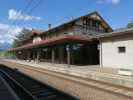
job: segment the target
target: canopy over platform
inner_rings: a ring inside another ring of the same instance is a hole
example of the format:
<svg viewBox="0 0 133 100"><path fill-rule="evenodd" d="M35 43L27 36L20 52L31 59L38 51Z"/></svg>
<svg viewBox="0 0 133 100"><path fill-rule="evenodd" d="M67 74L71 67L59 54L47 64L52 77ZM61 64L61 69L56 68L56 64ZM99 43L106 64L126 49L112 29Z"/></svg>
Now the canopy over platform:
<svg viewBox="0 0 133 100"><path fill-rule="evenodd" d="M69 44L72 43L80 43L84 44L89 42L92 41L92 38L86 37L87 36L77 35L60 35L62 36L54 37L49 39L43 40L39 42L35 43L30 43L16 48L12 48L7 51L16 51L26 49L30 49L38 47L44 47L56 45L64 44L69 43Z"/></svg>

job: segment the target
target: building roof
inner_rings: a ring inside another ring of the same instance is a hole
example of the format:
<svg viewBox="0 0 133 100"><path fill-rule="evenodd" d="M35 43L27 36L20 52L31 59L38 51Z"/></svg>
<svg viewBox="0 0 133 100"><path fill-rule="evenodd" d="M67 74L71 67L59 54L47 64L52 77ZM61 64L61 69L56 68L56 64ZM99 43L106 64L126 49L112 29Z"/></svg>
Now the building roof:
<svg viewBox="0 0 133 100"><path fill-rule="evenodd" d="M43 34L41 33L45 30L32 29L31 32L31 34L30 34L24 39L20 41L22 42L26 41L31 40L34 35L38 35Z"/></svg>
<svg viewBox="0 0 133 100"><path fill-rule="evenodd" d="M55 37L54 39L52 38L47 40L43 40L40 42L36 44L31 44L33 43L29 44L16 48L14 49L16 50L24 48L30 48L36 46L42 45L43 44L47 45L48 44L52 44L57 43L59 42L57 41L62 42L62 40L66 42L66 41L69 42L69 40L72 41L80 41L81 42L86 41L90 41L88 38L89 37L94 37L98 34L92 34L92 36L88 35L88 36L87 39L82 37L80 34L77 39L77 35L76 37L74 36L65 35L62 37ZM113 30L106 22L100 15L99 13L95 11L95 12L90 13L84 16L79 17L68 22L62 24L56 27L50 29L46 31L34 30L33 28L32 33L32 35L30 36L39 35L43 35L43 34L52 32L65 27L66 26L71 26L72 25L77 21L83 18L84 18L95 15L103 22L107 29L108 28L112 33Z"/></svg>
<svg viewBox="0 0 133 100"><path fill-rule="evenodd" d="M112 32L106 33L97 34L97 35L93 37L97 38L102 38L111 37L123 35L129 34L133 34L133 28L120 28L122 29L118 29Z"/></svg>
<svg viewBox="0 0 133 100"><path fill-rule="evenodd" d="M42 34L44 31L44 30L32 29L32 32L31 36L38 35Z"/></svg>
<svg viewBox="0 0 133 100"><path fill-rule="evenodd" d="M25 49L35 48L36 47L42 46L46 47L44 46L49 46L61 44L73 42L83 43L87 43L91 41L91 39L87 38L89 37L78 35L60 35L62 36L55 37L50 39L44 40L41 41L33 44L34 43L30 43L19 47L10 49L9 51L15 51Z"/></svg>
<svg viewBox="0 0 133 100"><path fill-rule="evenodd" d="M56 37L51 38L49 39L43 40L34 44L32 43L27 44L20 47L10 49L9 51L13 51L25 49L36 48L34 47L45 46L43 47L48 46L56 45L60 44L73 42L86 43L87 43L93 40L94 39L100 39L104 38L111 37L119 36L127 34L133 34L133 28L121 28L123 29L118 29L114 31L109 33L104 33L96 34L89 36L91 35L85 36L87 35L69 35L67 34Z"/></svg>
<svg viewBox="0 0 133 100"><path fill-rule="evenodd" d="M86 15L82 16L79 17L69 21L58 26L47 30L48 31L45 31L41 34L39 35L42 35L49 32L54 31L58 29L64 28L65 26L69 26L73 24L75 22L81 19L92 15L95 14L100 17L100 18L104 24L108 27L109 30L110 28L110 31L114 31L113 30L109 24L105 21L97 11L93 11L95 12L92 12Z"/></svg>

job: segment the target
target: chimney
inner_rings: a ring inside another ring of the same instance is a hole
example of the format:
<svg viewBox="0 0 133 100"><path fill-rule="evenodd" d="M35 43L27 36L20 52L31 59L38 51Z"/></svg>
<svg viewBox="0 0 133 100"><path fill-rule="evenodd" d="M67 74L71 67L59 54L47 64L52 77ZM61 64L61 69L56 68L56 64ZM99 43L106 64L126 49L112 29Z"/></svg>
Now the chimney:
<svg viewBox="0 0 133 100"><path fill-rule="evenodd" d="M50 30L52 25L50 24L48 24L48 29Z"/></svg>

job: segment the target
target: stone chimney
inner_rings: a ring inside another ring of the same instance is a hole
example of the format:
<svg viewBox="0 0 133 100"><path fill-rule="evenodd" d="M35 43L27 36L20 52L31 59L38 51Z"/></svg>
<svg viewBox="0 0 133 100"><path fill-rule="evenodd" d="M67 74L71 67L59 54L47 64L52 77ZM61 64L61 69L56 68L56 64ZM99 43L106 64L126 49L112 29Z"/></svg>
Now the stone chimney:
<svg viewBox="0 0 133 100"><path fill-rule="evenodd" d="M48 29L50 30L52 26L51 24L48 24Z"/></svg>

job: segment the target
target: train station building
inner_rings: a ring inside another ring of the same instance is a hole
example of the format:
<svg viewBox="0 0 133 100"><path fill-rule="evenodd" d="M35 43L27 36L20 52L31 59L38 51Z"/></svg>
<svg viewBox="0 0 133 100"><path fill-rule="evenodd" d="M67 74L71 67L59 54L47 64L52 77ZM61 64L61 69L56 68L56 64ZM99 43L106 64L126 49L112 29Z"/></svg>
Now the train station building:
<svg viewBox="0 0 133 100"><path fill-rule="evenodd" d="M132 40L131 37L133 29L126 29L118 31L114 31L100 15L98 12L93 12L91 13L80 17L53 28L49 24L49 30L45 31L32 30L32 35L26 40L22 41L22 46L15 48L13 48L8 51L13 52L14 52L17 58L19 59L32 61L41 62L46 62L73 65L96 65L107 66L111 67L116 65L117 66L121 66L121 59L122 61L122 65L128 64L129 65L127 62L129 60L128 56L129 56L133 59L133 54L127 54L129 55L124 54L127 50L128 52L126 45L132 48L133 48L131 44L132 44L130 40ZM133 65L132 61L131 61L129 66ZM129 52L129 53L133 53L133 52ZM111 60L114 59L113 61Z"/></svg>

